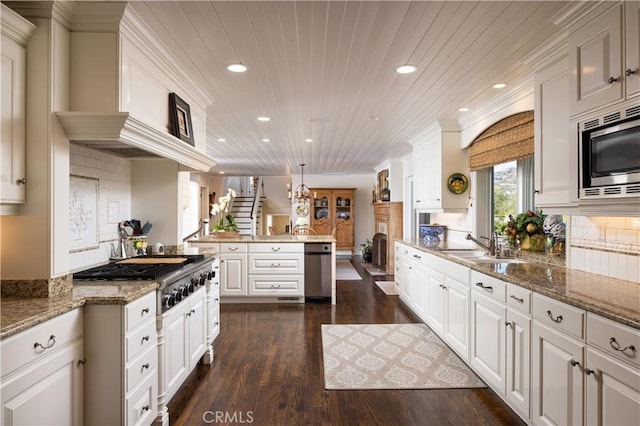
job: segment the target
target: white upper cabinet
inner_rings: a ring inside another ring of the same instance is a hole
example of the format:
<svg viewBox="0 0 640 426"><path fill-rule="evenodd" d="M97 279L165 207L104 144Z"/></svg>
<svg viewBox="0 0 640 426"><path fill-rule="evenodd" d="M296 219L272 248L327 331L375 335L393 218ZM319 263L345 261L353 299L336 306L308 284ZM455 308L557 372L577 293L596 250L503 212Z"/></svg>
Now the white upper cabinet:
<svg viewBox="0 0 640 426"><path fill-rule="evenodd" d="M456 129L457 124L439 122L430 131L426 141L414 145L413 151L414 171L414 185L415 189L414 208L422 211L435 213L442 212L461 212L469 207L469 193L455 194L449 191L447 187L447 181L449 176L455 173L461 173L468 176L468 165L466 151L460 148L460 131Z"/></svg>
<svg viewBox="0 0 640 426"><path fill-rule="evenodd" d="M640 73L638 29L639 17L639 2L619 2L595 18L583 23L569 35L569 56L572 73L570 106L572 115L577 115L638 95L640 91L639 71Z"/></svg>
<svg viewBox="0 0 640 426"><path fill-rule="evenodd" d="M2 205L1 210L3 214L15 213L17 206L26 201L26 70L26 43L36 27L4 5L1 5L1 42L0 53L1 59L0 82L1 87L0 110L2 119L1 132L0 177L0 201Z"/></svg>
<svg viewBox="0 0 640 426"><path fill-rule="evenodd" d="M535 168L535 204L537 208L564 207L570 204L570 190L577 187L576 177L570 173L571 169L566 162L571 158L571 148L575 146L576 134L572 133L569 121L569 85L568 58L564 58L535 74L535 108L534 112L535 140L534 156Z"/></svg>

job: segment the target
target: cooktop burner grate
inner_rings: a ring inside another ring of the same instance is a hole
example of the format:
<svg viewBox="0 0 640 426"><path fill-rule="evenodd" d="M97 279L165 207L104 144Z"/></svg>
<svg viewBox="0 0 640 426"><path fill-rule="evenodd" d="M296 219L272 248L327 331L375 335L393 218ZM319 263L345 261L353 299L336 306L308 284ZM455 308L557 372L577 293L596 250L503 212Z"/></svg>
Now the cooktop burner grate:
<svg viewBox="0 0 640 426"><path fill-rule="evenodd" d="M159 279L171 273L180 269L189 264L203 259L205 255L176 255L174 256L163 256L166 258L170 257L177 258L186 258L186 262L180 263L142 264L120 264L116 261L103 265L77 272L73 274L73 279L110 280L150 280Z"/></svg>

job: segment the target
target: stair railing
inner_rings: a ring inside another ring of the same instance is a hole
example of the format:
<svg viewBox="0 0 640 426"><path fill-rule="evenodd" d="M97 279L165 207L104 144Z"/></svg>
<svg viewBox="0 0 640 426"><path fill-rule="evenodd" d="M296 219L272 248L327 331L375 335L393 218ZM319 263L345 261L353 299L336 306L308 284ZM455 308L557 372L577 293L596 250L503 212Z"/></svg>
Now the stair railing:
<svg viewBox="0 0 640 426"><path fill-rule="evenodd" d="M252 236L257 234L257 215L256 213L258 209L260 198L258 189L257 189L260 185L261 178L255 177L253 183L254 188L253 193L253 198L251 211L250 215L251 223L251 234Z"/></svg>

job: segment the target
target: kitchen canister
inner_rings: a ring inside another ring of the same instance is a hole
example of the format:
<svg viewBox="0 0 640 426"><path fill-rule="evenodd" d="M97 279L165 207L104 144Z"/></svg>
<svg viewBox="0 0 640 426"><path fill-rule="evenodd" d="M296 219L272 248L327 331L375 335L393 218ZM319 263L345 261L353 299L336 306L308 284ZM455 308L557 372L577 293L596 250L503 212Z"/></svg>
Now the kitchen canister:
<svg viewBox="0 0 640 426"><path fill-rule="evenodd" d="M156 255L164 255L165 253L165 248L163 244L159 242L156 242L153 246L153 254Z"/></svg>

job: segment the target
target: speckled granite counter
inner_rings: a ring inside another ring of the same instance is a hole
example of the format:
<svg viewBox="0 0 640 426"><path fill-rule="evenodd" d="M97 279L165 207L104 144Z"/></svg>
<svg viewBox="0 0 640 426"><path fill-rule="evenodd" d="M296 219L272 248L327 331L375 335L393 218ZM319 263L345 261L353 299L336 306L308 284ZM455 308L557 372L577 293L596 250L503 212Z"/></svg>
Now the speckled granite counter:
<svg viewBox="0 0 640 426"><path fill-rule="evenodd" d="M468 267L474 270L534 291L538 293L625 324L640 330L640 284L558 266L535 262L517 263L501 263L477 264L467 260L450 256L441 252L441 250L458 249L462 247L442 244L436 247L430 248L414 241L402 240L395 240L406 245Z"/></svg>
<svg viewBox="0 0 640 426"><path fill-rule="evenodd" d="M9 298L0 298L0 339L3 339L54 317L86 304L126 304L150 292L155 291L159 284L154 281L74 281L72 292L47 298L25 298L21 299Z"/></svg>
<svg viewBox="0 0 640 426"><path fill-rule="evenodd" d="M315 243L329 243L336 242L336 239L330 235L301 235L299 236L287 234L283 235L263 236L243 236L236 238L201 237L187 241L192 245L196 246L203 243L236 243L240 242L245 243L262 243L266 242L277 243L304 242Z"/></svg>

